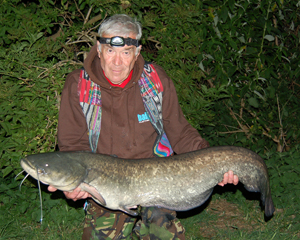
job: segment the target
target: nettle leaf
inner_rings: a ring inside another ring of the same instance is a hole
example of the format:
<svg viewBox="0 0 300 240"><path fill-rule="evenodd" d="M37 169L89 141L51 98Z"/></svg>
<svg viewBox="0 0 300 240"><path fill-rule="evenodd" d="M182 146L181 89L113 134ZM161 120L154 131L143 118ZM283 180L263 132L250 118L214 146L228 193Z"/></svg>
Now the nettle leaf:
<svg viewBox="0 0 300 240"><path fill-rule="evenodd" d="M205 72L204 65L203 67L203 62L201 61L198 66L199 66L200 69L204 72Z"/></svg>
<svg viewBox="0 0 300 240"><path fill-rule="evenodd" d="M265 39L269 41L273 41L276 39L271 35L265 35L264 39Z"/></svg>
<svg viewBox="0 0 300 240"><path fill-rule="evenodd" d="M272 99L275 98L276 89L272 86L269 86L268 89L268 97Z"/></svg>
<svg viewBox="0 0 300 240"><path fill-rule="evenodd" d="M4 177L5 177L10 174L13 170L14 169L10 166L5 167L7 168L2 169L3 178Z"/></svg>
<svg viewBox="0 0 300 240"><path fill-rule="evenodd" d="M225 7L222 7L220 15L220 19L221 18L223 22L227 22L226 21L228 17L228 8L224 6Z"/></svg>
<svg viewBox="0 0 300 240"><path fill-rule="evenodd" d="M254 107L257 108L259 108L259 103L256 98L252 97L248 99L249 104Z"/></svg>
<svg viewBox="0 0 300 240"><path fill-rule="evenodd" d="M20 206L19 209L20 213L24 213L28 208L30 206L29 202L24 201Z"/></svg>
<svg viewBox="0 0 300 240"><path fill-rule="evenodd" d="M235 4L234 6L235 2L234 0L229 0L228 2L230 10L232 11L230 12L234 12L234 10Z"/></svg>
<svg viewBox="0 0 300 240"><path fill-rule="evenodd" d="M0 122L0 124L3 128L7 134L8 135L12 134L11 133L11 124L7 122Z"/></svg>
<svg viewBox="0 0 300 240"><path fill-rule="evenodd" d="M238 50L236 42L234 41L230 38L228 40L230 45L234 50Z"/></svg>

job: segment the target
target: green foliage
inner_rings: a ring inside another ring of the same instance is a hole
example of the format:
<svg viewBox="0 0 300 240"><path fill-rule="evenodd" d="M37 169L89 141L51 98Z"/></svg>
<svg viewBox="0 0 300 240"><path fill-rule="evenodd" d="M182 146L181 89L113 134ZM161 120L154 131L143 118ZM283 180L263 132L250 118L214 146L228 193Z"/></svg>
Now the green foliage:
<svg viewBox="0 0 300 240"><path fill-rule="evenodd" d="M43 216L43 222L40 223L41 216L38 189L23 185L19 190L20 182L14 181L14 179L8 176L0 185L0 239L77 239L81 238L84 216L84 212L81 205L75 205L71 202L69 207L62 197L62 193L49 194L49 193L42 192Z"/></svg>
<svg viewBox="0 0 300 240"><path fill-rule="evenodd" d="M199 58L200 62L199 67L217 84L227 84L226 89L231 97L217 104L216 109L219 114L219 123L224 126L217 129L222 134L232 134L235 139L243 145L247 142L256 149L263 145L267 149L276 149L280 151L288 150L290 146L298 142L300 125L296 115L299 111L299 93L300 89L299 78L299 33L295 26L299 26L299 4L293 1L226 1L220 5L208 7L208 15L212 20L201 26L207 37L201 46L202 57ZM229 112L224 114L224 104Z"/></svg>
<svg viewBox="0 0 300 240"><path fill-rule="evenodd" d="M53 232L49 239L69 239L80 238L82 211L66 204L62 196L52 198L53 194L43 193L45 217L46 224L35 223L39 218L39 202L36 186L26 181L21 191L16 190L18 183L11 178L20 170L19 159L27 154L54 151L56 147L57 119L61 93L66 75L74 69L82 66L84 55L95 42L96 30L103 19L116 13L126 13L135 17L143 24L142 53L145 59L155 62L162 66L174 82L183 111L188 120L213 145L234 145L248 147L263 156L270 170L270 176L275 205L280 210L269 225L263 230L248 235L242 229L235 233L219 231L214 236L235 239L267 238L280 239L299 237L299 208L296 201L299 197L299 147L300 124L298 120L300 88L299 45L300 41L299 20L300 6L298 1L266 0L259 1L231 0L226 1L216 0L163 0L159 1L115 0L99 1L95 0L59 1L2 0L0 12L0 82L2 89L0 93L0 212L0 238L16 239L42 239L46 233ZM205 222L210 216L204 212L185 221L190 239L199 239L202 234L195 230L199 221ZM225 194L229 200L245 206L244 196L238 193L234 195ZM76 228L80 229L76 233L76 237L69 235ZM246 207L246 214L252 210Z"/></svg>
<svg viewBox="0 0 300 240"><path fill-rule="evenodd" d="M272 192L275 199L276 199L278 208L285 208L285 206L293 206L297 205L300 195L300 180L299 176L300 172L300 165L299 167L300 156L299 145L288 152L278 153L272 152L268 152L266 155L267 160L270 167L270 177L272 184ZM286 214L291 215L295 213L295 207L287 210ZM298 222L300 216L297 215ZM296 211L299 211L297 207Z"/></svg>

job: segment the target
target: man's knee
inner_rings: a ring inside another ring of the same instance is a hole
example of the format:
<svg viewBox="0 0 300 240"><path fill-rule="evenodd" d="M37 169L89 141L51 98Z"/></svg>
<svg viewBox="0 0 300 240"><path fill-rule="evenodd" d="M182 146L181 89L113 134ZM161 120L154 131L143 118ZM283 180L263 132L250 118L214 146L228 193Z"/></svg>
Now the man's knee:
<svg viewBox="0 0 300 240"><path fill-rule="evenodd" d="M154 224L160 226L165 226L167 229L171 224L171 223L176 217L176 213L173 211L165 209L154 207L147 207L149 208L145 208L142 212L142 217L143 221L146 225L150 224Z"/></svg>

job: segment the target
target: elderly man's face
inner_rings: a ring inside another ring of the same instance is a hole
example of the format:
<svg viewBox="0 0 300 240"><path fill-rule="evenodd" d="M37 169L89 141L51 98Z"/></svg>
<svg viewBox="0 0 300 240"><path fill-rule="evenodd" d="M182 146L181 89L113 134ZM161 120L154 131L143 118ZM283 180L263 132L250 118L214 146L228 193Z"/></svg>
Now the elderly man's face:
<svg viewBox="0 0 300 240"><path fill-rule="evenodd" d="M125 45L124 47L113 47L109 44L101 44L101 53L97 47L98 55L100 58L101 66L106 76L112 83L117 84L121 84L129 75L134 66L139 54L135 55L136 51L136 46L129 46ZM105 34L101 37L108 38L115 37L112 35L107 35ZM128 36L133 39L136 39L136 37L133 33ZM99 42L96 43L99 45Z"/></svg>

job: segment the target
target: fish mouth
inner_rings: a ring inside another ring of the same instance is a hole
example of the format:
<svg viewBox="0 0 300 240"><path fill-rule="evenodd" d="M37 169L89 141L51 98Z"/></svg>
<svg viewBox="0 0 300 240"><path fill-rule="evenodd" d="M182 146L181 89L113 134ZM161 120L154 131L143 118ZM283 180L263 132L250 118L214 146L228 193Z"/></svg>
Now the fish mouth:
<svg viewBox="0 0 300 240"><path fill-rule="evenodd" d="M36 167L29 161L25 158L26 159L21 159L21 162L20 163L22 167L25 171L31 175L33 174L31 173L33 173L37 174L37 170L38 168Z"/></svg>
<svg viewBox="0 0 300 240"><path fill-rule="evenodd" d="M30 161L26 158L22 159L21 158L20 164L23 169L32 177L44 184L53 186L54 187L60 190L64 191L68 191L72 190L77 187L80 183L80 178L75 178L70 181L58 182L56 181L57 177L52 176L51 172L44 171L46 170L42 168L35 165L34 162Z"/></svg>
<svg viewBox="0 0 300 240"><path fill-rule="evenodd" d="M46 174L44 170L40 168L39 168L32 164L33 163L29 161L25 158L23 159L21 159L20 163L22 168L30 175L36 179L39 179L39 181L45 184L49 184L45 182L40 180L39 177L41 175Z"/></svg>

